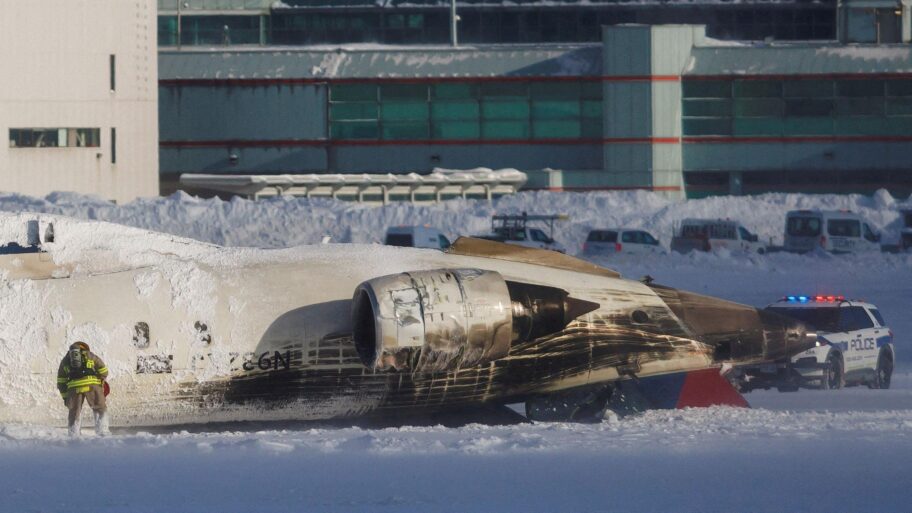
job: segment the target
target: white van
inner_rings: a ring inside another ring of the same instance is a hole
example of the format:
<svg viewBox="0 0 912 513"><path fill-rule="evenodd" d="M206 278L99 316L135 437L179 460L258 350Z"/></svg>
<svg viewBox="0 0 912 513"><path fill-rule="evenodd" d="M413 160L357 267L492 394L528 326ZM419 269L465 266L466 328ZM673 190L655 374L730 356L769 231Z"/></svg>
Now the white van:
<svg viewBox="0 0 912 513"><path fill-rule="evenodd" d="M758 236L749 231L737 221L717 219L689 219L683 220L675 230L671 245L671 250L681 253L687 253L691 251L716 251L722 249L739 252L765 254L766 246L758 240Z"/></svg>
<svg viewBox="0 0 912 513"><path fill-rule="evenodd" d="M662 254L664 251L656 238L646 231L633 229L616 228L612 229L596 229L590 231L582 248L582 254L586 256L599 256L617 254L641 255Z"/></svg>
<svg viewBox="0 0 912 513"><path fill-rule="evenodd" d="M438 229L426 226L398 226L388 228L385 240L386 245L405 247L427 248L438 249L447 249L451 244L447 237Z"/></svg>
<svg viewBox="0 0 912 513"><path fill-rule="evenodd" d="M873 230L868 222L860 215L847 211L795 210L787 213L786 218L784 244L785 251L800 253L812 251L818 248L834 253L849 253L869 251L880 251L880 235Z"/></svg>

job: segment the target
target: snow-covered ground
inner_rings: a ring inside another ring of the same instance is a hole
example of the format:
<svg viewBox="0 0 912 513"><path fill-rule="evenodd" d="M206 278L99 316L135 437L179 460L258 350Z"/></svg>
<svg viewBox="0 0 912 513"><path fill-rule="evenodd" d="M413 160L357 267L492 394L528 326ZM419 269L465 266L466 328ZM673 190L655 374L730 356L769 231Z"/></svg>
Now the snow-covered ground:
<svg viewBox="0 0 912 513"><path fill-rule="evenodd" d="M472 425L459 428L434 427L309 429L191 433L117 433L109 439L67 440L64 428L7 426L0 429L0 511L85 512L224 512L303 511L371 512L403 511L432 512L772 511L907 511L912 495L908 464L912 457L912 375L901 375L892 390L849 389L837 392L803 391L793 394L749 393L754 409L719 408L660 411L589 425L545 423L503 427Z"/></svg>
<svg viewBox="0 0 912 513"><path fill-rule="evenodd" d="M667 255L645 260L598 261L634 278L649 273L659 282L760 306L788 293L839 293L877 303L895 333L900 362L893 389L885 391L855 388L839 391L755 392L746 396L755 409L718 408L655 412L590 425L540 424L501 427L305 428L298 426L269 426L265 432L239 426L216 432L116 432L112 438L69 441L61 426L0 425L0 511L93 512L419 511L423 512L748 511L907 511L912 503L912 375L905 374L912 353L912 255L875 254L855 256L799 255ZM492 212L566 213L571 217L556 235L561 243L577 249L589 228L623 226L647 228L667 244L673 222L684 217L728 217L740 220L766 240L780 243L785 211L794 208L848 208L863 214L890 238L898 232L898 208L890 197L774 195L673 202L649 193L538 193L506 197L495 203L459 200L428 206L397 204L379 208L325 200L277 199L259 202L200 200L181 195L118 206L79 196L59 194L42 199L0 195L0 210L51 212L136 226L233 246L280 247L317 242L327 233L340 242L377 242L390 224L432 224L454 235L486 232Z"/></svg>

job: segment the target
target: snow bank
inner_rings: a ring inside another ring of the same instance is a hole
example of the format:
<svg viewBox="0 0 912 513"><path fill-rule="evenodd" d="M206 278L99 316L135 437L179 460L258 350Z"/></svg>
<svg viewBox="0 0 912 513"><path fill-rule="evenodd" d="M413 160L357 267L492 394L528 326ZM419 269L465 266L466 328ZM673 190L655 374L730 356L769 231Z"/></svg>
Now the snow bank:
<svg viewBox="0 0 912 513"><path fill-rule="evenodd" d="M562 213L570 216L570 221L558 224L554 237L573 251L579 248L591 228L618 227L645 228L668 245L674 221L689 217L700 217L737 219L767 242L781 243L786 211L794 209L849 209L866 217L875 227L886 231L886 240L896 240L900 227L898 206L885 190L872 196L779 194L739 197L716 197L698 200L672 201L654 193L641 191L569 193L531 191L501 198L490 204L484 200L450 200L433 206L398 203L378 207L322 198L276 198L254 201L237 198L228 201L195 198L180 192L165 198L143 199L119 207L99 198L68 193L54 193L42 199L16 195L0 195L0 211L57 213L77 218L103 220L229 246L286 247L319 242L323 235L331 235L335 242L378 243L389 226L427 224L441 229L452 236L483 233L490 230L490 216L494 213Z"/></svg>

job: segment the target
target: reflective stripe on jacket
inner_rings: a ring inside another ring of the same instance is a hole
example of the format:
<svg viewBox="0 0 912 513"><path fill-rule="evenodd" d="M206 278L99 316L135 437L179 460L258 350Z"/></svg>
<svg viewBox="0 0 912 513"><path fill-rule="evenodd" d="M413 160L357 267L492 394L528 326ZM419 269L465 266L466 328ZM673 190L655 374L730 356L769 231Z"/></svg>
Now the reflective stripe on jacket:
<svg viewBox="0 0 912 513"><path fill-rule="evenodd" d="M90 352L83 353L84 368L74 370L70 368L69 354L62 359L58 372L57 379L57 386L60 393L65 396L70 390L74 390L78 393L84 393L89 391L90 386L102 384L108 373L108 369L102 360L96 355Z"/></svg>

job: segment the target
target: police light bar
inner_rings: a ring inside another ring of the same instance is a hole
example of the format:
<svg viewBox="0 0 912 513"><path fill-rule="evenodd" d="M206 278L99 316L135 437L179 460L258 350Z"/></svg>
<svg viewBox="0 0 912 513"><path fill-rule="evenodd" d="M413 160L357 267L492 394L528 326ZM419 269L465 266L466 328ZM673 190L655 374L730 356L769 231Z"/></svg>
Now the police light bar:
<svg viewBox="0 0 912 513"><path fill-rule="evenodd" d="M781 301L802 303L815 302L840 302L845 301L845 297L841 295L836 296L832 295L792 295L783 297Z"/></svg>

